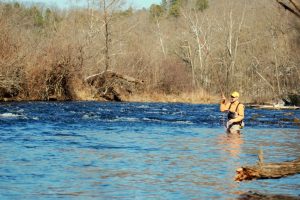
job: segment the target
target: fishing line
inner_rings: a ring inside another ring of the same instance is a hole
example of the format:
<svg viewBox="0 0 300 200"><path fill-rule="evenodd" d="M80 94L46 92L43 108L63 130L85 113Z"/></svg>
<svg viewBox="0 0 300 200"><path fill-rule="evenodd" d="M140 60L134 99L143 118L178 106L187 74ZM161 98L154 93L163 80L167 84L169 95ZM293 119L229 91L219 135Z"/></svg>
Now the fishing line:
<svg viewBox="0 0 300 200"><path fill-rule="evenodd" d="M221 93L222 97L222 101L223 101L223 97L225 97L225 102L226 100L226 99L223 88L222 89L221 84L222 86L220 77L219 72L218 70L214 71L216 72L217 78L217 82L218 88ZM227 128L226 119L226 113L224 112L222 112L221 122L225 128ZM222 64L222 62L217 62L212 65L214 66L218 64ZM212 68L216 69L215 67Z"/></svg>

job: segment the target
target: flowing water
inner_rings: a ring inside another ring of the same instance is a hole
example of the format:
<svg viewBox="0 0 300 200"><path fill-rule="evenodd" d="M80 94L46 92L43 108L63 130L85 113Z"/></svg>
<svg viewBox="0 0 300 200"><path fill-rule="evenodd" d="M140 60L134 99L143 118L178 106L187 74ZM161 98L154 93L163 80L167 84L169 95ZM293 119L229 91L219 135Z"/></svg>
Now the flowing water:
<svg viewBox="0 0 300 200"><path fill-rule="evenodd" d="M238 199L240 194L250 191L268 194L281 194L295 196L300 196L300 174L279 179L256 180L238 183L234 181L235 169L241 166L256 164L258 151L263 150L265 162L279 162L291 160L300 157L300 128L299 124L300 110L261 110L246 108L246 125L240 137L230 137L225 134L224 123L226 116L219 112L219 105L168 104L154 103L110 103L88 102L17 102L0 104L0 199L137 199Z"/></svg>

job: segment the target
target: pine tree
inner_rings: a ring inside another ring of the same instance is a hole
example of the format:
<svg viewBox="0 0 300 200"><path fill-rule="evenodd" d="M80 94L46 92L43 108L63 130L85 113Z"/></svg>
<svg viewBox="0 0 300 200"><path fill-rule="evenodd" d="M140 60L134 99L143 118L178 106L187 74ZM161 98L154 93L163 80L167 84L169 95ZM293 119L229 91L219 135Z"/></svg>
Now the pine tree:
<svg viewBox="0 0 300 200"><path fill-rule="evenodd" d="M44 23L44 21L42 13L40 10L40 9L35 6L33 6L33 7L29 9L29 15L31 15L33 17L34 23L35 26L42 27Z"/></svg>
<svg viewBox="0 0 300 200"><path fill-rule="evenodd" d="M166 11L168 10L168 5L167 0L162 0L161 5L161 6L165 12Z"/></svg>
<svg viewBox="0 0 300 200"><path fill-rule="evenodd" d="M208 0L197 0L196 3L196 9L202 11L208 8Z"/></svg>
<svg viewBox="0 0 300 200"><path fill-rule="evenodd" d="M177 17L181 14L180 13L181 0L170 0L170 4L169 15L172 16Z"/></svg>
<svg viewBox="0 0 300 200"><path fill-rule="evenodd" d="M156 19L161 17L163 15L164 11L162 7L162 6L154 4L152 4L150 8L150 15L152 19Z"/></svg>

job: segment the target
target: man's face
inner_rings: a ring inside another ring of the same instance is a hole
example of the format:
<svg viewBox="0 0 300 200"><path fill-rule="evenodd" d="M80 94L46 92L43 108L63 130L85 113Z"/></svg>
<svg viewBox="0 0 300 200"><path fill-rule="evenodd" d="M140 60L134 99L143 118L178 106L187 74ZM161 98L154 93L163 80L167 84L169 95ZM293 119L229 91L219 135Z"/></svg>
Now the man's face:
<svg viewBox="0 0 300 200"><path fill-rule="evenodd" d="M235 97L231 96L230 101L231 102L233 103L234 102L239 98L237 97Z"/></svg>

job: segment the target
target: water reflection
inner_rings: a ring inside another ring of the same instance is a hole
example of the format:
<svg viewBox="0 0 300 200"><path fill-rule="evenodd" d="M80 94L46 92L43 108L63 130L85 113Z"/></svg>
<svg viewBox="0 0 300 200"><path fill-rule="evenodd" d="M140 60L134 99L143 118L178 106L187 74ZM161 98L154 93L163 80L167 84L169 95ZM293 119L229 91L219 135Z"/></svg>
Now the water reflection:
<svg viewBox="0 0 300 200"><path fill-rule="evenodd" d="M242 134L234 133L227 133L225 134L221 134L218 139L218 143L223 151L228 152L231 157L239 157L239 155L241 151L241 145L244 143L243 136Z"/></svg>
<svg viewBox="0 0 300 200"><path fill-rule="evenodd" d="M226 171L225 180L222 182L224 183L217 187L219 187L221 191L228 191L228 194L235 195L239 195L243 193L243 191L241 191L239 187L239 183L235 182L234 179L235 173L235 169L241 166L241 153L244 142L243 134L235 133L220 133L216 139L216 144L218 147L219 152L220 150L221 160L225 161L224 165L223 163L223 168L224 166Z"/></svg>

